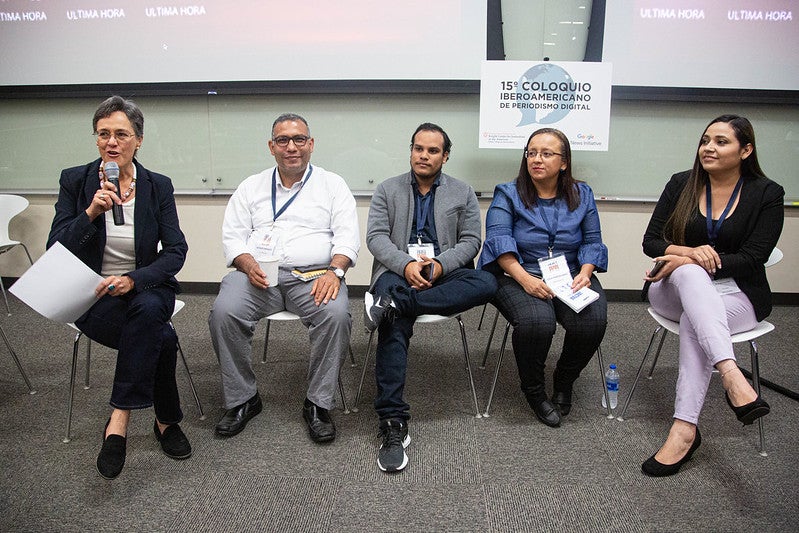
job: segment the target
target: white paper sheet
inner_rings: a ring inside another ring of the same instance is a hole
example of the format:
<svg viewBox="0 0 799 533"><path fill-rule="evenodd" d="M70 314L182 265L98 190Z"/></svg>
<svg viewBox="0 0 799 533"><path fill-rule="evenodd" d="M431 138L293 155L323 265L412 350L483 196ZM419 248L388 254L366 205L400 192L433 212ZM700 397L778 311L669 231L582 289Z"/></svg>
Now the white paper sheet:
<svg viewBox="0 0 799 533"><path fill-rule="evenodd" d="M73 322L86 312L97 300L94 290L103 278L92 270L64 247L61 243L57 242L49 249L17 280L9 290L13 294L40 314L52 320L66 323Z"/></svg>
<svg viewBox="0 0 799 533"><path fill-rule="evenodd" d="M589 288L584 287L575 292L573 291L572 286L573 278L570 272L565 258L561 253L551 258L543 258L538 260L545 282L555 293L558 298L571 307L577 314L589 304L598 299L599 294Z"/></svg>

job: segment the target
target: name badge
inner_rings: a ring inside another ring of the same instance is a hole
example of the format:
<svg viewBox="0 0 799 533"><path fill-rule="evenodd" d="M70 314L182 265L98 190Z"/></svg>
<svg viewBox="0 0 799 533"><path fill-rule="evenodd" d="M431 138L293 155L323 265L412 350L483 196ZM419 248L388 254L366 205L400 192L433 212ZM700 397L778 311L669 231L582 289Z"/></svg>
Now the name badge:
<svg viewBox="0 0 799 533"><path fill-rule="evenodd" d="M434 247L432 243L424 243L420 244L419 243L415 244L408 244L408 253L418 261L422 261L422 255L432 259L434 256Z"/></svg>

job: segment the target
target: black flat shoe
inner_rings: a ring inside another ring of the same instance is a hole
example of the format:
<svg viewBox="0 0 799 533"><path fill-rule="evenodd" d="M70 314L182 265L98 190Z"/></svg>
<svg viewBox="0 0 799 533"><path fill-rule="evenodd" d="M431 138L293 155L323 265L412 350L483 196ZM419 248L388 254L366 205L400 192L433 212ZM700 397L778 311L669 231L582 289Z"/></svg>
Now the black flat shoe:
<svg viewBox="0 0 799 533"><path fill-rule="evenodd" d="M321 443L333 441L336 435L336 429L330 417L328 410L318 406L306 399L303 408L303 416L308 426L309 435L312 440L317 443Z"/></svg>
<svg viewBox="0 0 799 533"><path fill-rule="evenodd" d="M110 422L110 418L103 429L103 444L97 459L97 469L99 474L104 478L110 480L116 478L121 472L124 466L126 457L126 437L115 434L111 434L106 437L105 433Z"/></svg>
<svg viewBox="0 0 799 533"><path fill-rule="evenodd" d="M725 392L725 397L728 404L735 414L738 420L744 424L742 425L749 425L759 418L766 415L770 412L770 405L759 396L753 401L739 407L735 407L732 403L726 391Z"/></svg>
<svg viewBox="0 0 799 533"><path fill-rule="evenodd" d="M249 420L254 417L262 411L262 401L257 391L254 396L242 404L227 410L215 427L215 434L226 437L231 437L241 432L246 426Z"/></svg>
<svg viewBox="0 0 799 533"><path fill-rule="evenodd" d="M530 405L538 419L547 426L554 427L559 427L561 422L561 417L554 405L546 398L540 401L529 401Z"/></svg>
<svg viewBox="0 0 799 533"><path fill-rule="evenodd" d="M156 438L160 443L164 454L173 459L178 460L186 459L190 457L192 453L192 448L187 438L177 423L170 425L161 433L158 426L157 420L155 420L153 429Z"/></svg>
<svg viewBox="0 0 799 533"><path fill-rule="evenodd" d="M701 435L697 426L694 441L685 456L676 463L669 465L663 464L657 461L654 454L642 464L641 469L644 474L654 477L662 477L676 474L680 469L682 465L688 461L701 444Z"/></svg>
<svg viewBox="0 0 799 533"><path fill-rule="evenodd" d="M572 396L571 391L567 392L559 391L555 391L552 398L552 402L562 417L568 415L571 409L572 403L571 404Z"/></svg>

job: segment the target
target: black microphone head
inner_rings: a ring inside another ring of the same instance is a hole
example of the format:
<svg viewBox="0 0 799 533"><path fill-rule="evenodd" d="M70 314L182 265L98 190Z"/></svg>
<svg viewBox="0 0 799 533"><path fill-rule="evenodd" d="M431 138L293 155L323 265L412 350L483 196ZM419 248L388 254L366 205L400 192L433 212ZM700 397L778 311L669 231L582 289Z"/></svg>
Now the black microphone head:
<svg viewBox="0 0 799 533"><path fill-rule="evenodd" d="M103 169L107 179L112 180L118 180L120 173L119 167L117 163L113 161L111 161L104 164L104 169Z"/></svg>

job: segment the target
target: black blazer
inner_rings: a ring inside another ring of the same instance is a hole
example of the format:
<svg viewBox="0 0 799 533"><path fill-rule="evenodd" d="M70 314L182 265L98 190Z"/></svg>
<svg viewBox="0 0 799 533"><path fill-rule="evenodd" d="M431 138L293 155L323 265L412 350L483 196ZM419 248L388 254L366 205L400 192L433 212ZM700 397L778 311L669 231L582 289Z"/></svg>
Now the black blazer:
<svg viewBox="0 0 799 533"><path fill-rule="evenodd" d="M179 224L174 197L174 190L170 179L166 176L150 172L134 160L137 172L136 193L134 212L134 238L136 269L126 274L135 281L134 291L143 291L161 284L166 284L179 293L179 285L175 277L184 264L188 246ZM98 159L91 163L63 170L59 181L60 187L59 194L55 207L55 215L47 242L47 249L58 241L96 272L100 273L106 241L105 216L98 216L91 222L85 212L99 187L99 167L102 160ZM159 241L163 249L158 251Z"/></svg>
<svg viewBox="0 0 799 533"><path fill-rule="evenodd" d="M715 279L732 277L753 306L757 320L762 320L770 314L772 307L771 292L766 276L764 264L776 245L782 231L784 215L784 189L778 184L765 177L746 176L740 193L739 203L731 215L723 222L715 247L721 258L722 268L716 271ZM644 236L643 243L644 253L651 257L663 256L670 243L663 238L663 228L689 178L690 170L672 175L656 206ZM686 246L695 247L709 243L707 233L705 216L701 214L697 206L696 212L686 228Z"/></svg>

